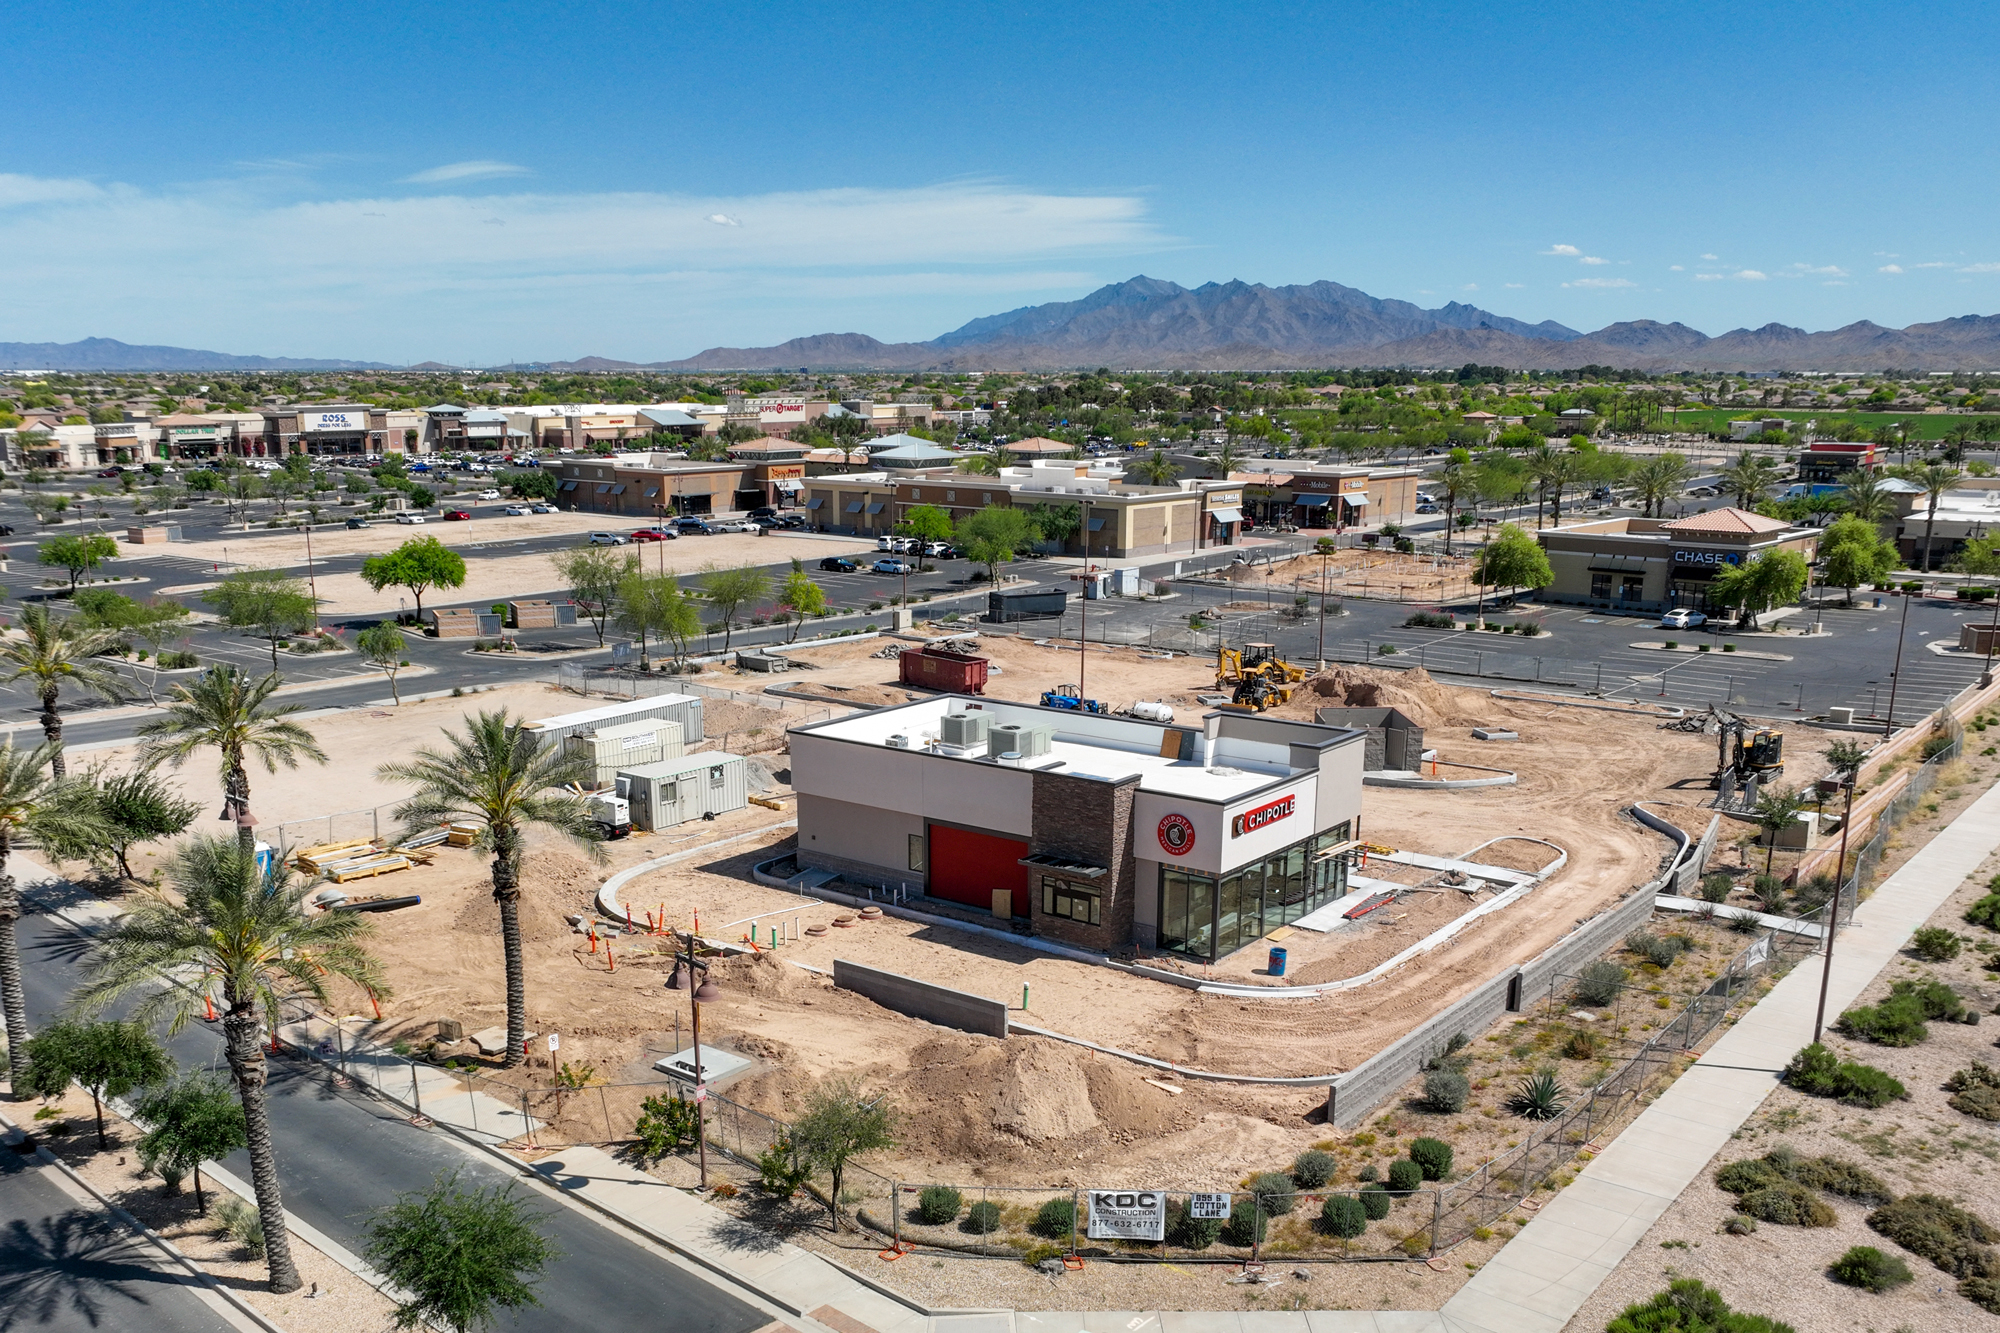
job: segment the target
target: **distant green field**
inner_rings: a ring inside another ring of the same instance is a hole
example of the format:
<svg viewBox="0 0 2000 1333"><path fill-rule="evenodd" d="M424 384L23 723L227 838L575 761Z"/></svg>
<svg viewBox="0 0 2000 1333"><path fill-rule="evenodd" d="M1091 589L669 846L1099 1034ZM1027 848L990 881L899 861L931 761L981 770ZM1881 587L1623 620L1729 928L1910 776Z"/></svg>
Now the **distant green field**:
<svg viewBox="0 0 2000 1333"><path fill-rule="evenodd" d="M1954 423L1966 420L1978 421L1989 414L1926 414L1919 412L1898 413L1785 409L1684 409L1677 414L1669 413L1661 421L1676 423L1676 429L1727 434L1729 421L1755 411L1756 415L1804 422L1810 420L1817 422L1816 433L1831 434L1838 423L1852 421L1868 431L1905 422L1911 423L1914 437L1923 440L1942 439Z"/></svg>

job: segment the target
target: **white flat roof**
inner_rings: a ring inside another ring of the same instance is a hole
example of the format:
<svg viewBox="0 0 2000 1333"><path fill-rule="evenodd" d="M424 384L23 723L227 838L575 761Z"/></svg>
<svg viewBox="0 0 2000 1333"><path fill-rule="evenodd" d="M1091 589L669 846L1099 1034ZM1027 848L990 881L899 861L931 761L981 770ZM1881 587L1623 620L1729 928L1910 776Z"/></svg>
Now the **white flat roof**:
<svg viewBox="0 0 2000 1333"><path fill-rule="evenodd" d="M1066 774L1116 780L1138 775L1141 790L1222 804L1311 771L1283 764L1241 759L1224 753L1224 762L1213 767L1193 761L1167 758L1158 753L1160 735L1176 728L1134 719L1075 714L997 700L970 700L962 696L949 696L868 711L795 729L806 734L883 747L891 735L907 735L913 752L973 763L991 763L981 752L972 756L944 755L920 748L938 739L945 713L968 711L974 704L997 722L1052 726L1057 731L1048 755L1022 761L1019 767L1030 771L1058 767ZM1081 729L1111 723L1105 730L1130 733L1133 742L1089 735ZM1305 734L1336 734L1344 729L1296 722ZM1231 743L1225 738L1218 747L1226 751Z"/></svg>

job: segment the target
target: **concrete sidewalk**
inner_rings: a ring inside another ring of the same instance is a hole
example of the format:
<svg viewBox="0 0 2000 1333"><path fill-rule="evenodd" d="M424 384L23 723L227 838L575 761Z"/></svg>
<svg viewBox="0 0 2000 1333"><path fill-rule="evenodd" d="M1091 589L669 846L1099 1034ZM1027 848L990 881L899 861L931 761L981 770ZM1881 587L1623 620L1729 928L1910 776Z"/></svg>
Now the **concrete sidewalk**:
<svg viewBox="0 0 2000 1333"><path fill-rule="evenodd" d="M1811 1037L1823 967L1813 956L1800 963L1600 1154L1442 1308L1443 1327L1470 1333L1557 1333L1774 1089L1787 1062ZM1927 919L2000 843L2000 786L1982 795L1873 893L1838 937L1827 1005L1829 1019L1850 1005Z"/></svg>

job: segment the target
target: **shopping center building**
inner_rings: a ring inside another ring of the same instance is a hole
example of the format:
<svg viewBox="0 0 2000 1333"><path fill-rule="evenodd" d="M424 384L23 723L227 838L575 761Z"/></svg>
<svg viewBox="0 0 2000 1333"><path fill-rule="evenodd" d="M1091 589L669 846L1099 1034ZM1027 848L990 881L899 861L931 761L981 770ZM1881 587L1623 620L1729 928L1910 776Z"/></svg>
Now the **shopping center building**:
<svg viewBox="0 0 2000 1333"><path fill-rule="evenodd" d="M993 916L1013 928L1098 951L1163 950L1204 961L1220 958L1344 895L1361 807L1364 732L1240 713L1211 712L1194 725L1158 723L951 695L798 726L789 733L798 815L798 863L862 884Z"/></svg>
<svg viewBox="0 0 2000 1333"><path fill-rule="evenodd" d="M1538 600L1646 615L1679 607L1714 612L1709 593L1718 574L1774 550L1794 550L1809 561L1814 557L1819 530L1735 508L1720 508L1669 521L1643 518L1603 519L1544 530L1535 534L1547 554L1554 582L1537 594Z"/></svg>

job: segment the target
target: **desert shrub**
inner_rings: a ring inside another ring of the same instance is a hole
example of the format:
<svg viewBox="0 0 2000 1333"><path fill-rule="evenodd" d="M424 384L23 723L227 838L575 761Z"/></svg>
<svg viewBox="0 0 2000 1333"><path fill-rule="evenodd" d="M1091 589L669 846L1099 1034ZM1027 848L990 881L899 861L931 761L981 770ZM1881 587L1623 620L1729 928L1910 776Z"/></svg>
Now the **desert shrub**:
<svg viewBox="0 0 2000 1333"><path fill-rule="evenodd" d="M1264 1241L1268 1226L1268 1215L1254 1204L1252 1200L1244 1199L1234 1205L1229 1219L1222 1229L1221 1235L1225 1243L1235 1246L1244 1247Z"/></svg>
<svg viewBox="0 0 2000 1333"><path fill-rule="evenodd" d="M1691 946L1685 937L1673 935L1660 935L1644 929L1633 932L1627 936L1624 942L1627 949L1656 966L1663 968L1669 967Z"/></svg>
<svg viewBox="0 0 2000 1333"><path fill-rule="evenodd" d="M1189 1202L1183 1200L1170 1202L1166 1229L1167 1243L1178 1248L1200 1251L1212 1246L1222 1231L1223 1223L1220 1219L1194 1218Z"/></svg>
<svg viewBox="0 0 2000 1333"><path fill-rule="evenodd" d="M1792 1325L1731 1309L1720 1293L1695 1279L1678 1279L1646 1302L1630 1305L1607 1325L1607 1333L1798 1333Z"/></svg>
<svg viewBox="0 0 2000 1333"><path fill-rule="evenodd" d="M1578 1031L1571 1034L1561 1050L1565 1058L1579 1060L1595 1059L1601 1051L1602 1039L1593 1031Z"/></svg>
<svg viewBox="0 0 2000 1333"><path fill-rule="evenodd" d="M1562 1114L1568 1104L1568 1095L1562 1084L1552 1074L1542 1073L1522 1079L1508 1099L1508 1109L1518 1117L1539 1121L1551 1120Z"/></svg>
<svg viewBox="0 0 2000 1333"><path fill-rule="evenodd" d="M1871 1211L1866 1220L1872 1229L1953 1276L1963 1278L1991 1278L2000 1274L1993 1252L1985 1247L2000 1235L1976 1216L1938 1195L1914 1194Z"/></svg>
<svg viewBox="0 0 2000 1333"><path fill-rule="evenodd" d="M1839 1283L1872 1292L1880 1293L1911 1281L1913 1276L1907 1265L1897 1257L1887 1255L1875 1247L1858 1245L1852 1247L1829 1266L1827 1275Z"/></svg>
<svg viewBox="0 0 2000 1333"><path fill-rule="evenodd" d="M1969 906L1962 917L1968 923L1981 926L1989 930L2000 931L2000 892L1992 892L1982 897Z"/></svg>
<svg viewBox="0 0 2000 1333"><path fill-rule="evenodd" d="M959 1191L949 1186L929 1186L920 1191L916 1212L919 1220L928 1225L945 1225L955 1221L962 1205L962 1197Z"/></svg>
<svg viewBox="0 0 2000 1333"><path fill-rule="evenodd" d="M1263 1172L1252 1176L1248 1187L1263 1211L1272 1216L1281 1216L1291 1213L1296 1203L1296 1194L1291 1176L1285 1172Z"/></svg>
<svg viewBox="0 0 2000 1333"><path fill-rule="evenodd" d="M1358 1237L1365 1232L1368 1218L1363 1206L1355 1197L1336 1195L1325 1200L1321 1209L1321 1228L1326 1234L1343 1239Z"/></svg>
<svg viewBox="0 0 2000 1333"><path fill-rule="evenodd" d="M811 1160L799 1154L789 1138L780 1137L756 1159L759 1172L759 1186L766 1192L780 1198L790 1198L809 1180L812 1170Z"/></svg>
<svg viewBox="0 0 2000 1333"><path fill-rule="evenodd" d="M1808 1227L1833 1227L1837 1221L1837 1216L1831 1207L1818 1198L1809 1190L1794 1182L1781 1181L1741 1195L1737 1205L1741 1212L1760 1221L1781 1225Z"/></svg>
<svg viewBox="0 0 2000 1333"><path fill-rule="evenodd" d="M1393 1202L1392 1196L1380 1182L1367 1185L1360 1191L1358 1198L1369 1220L1382 1220L1388 1216Z"/></svg>
<svg viewBox="0 0 2000 1333"><path fill-rule="evenodd" d="M1405 627L1417 627L1447 629L1454 629L1454 621L1450 615L1418 611L1409 616L1404 623Z"/></svg>
<svg viewBox="0 0 2000 1333"><path fill-rule="evenodd" d="M1068 1240L1073 1232L1076 1220L1076 1206L1074 1200L1069 1198L1053 1198L1042 1204L1029 1228L1033 1233L1050 1240Z"/></svg>
<svg viewBox="0 0 2000 1333"><path fill-rule="evenodd" d="M1961 1296L1979 1306L1990 1314L2000 1315L2000 1281L1987 1277L1981 1276L1964 1279L1958 1285L1957 1290Z"/></svg>
<svg viewBox="0 0 2000 1333"><path fill-rule="evenodd" d="M1842 1061L1823 1045L1813 1044L1801 1049L1787 1066L1784 1076L1786 1082L1806 1094L1834 1099L1848 1105L1877 1108L1909 1095L1900 1082L1886 1072L1858 1062Z"/></svg>
<svg viewBox="0 0 2000 1333"><path fill-rule="evenodd" d="M1756 1232L1758 1225L1756 1219L1740 1214L1734 1214L1723 1225L1723 1231L1731 1235L1750 1235Z"/></svg>
<svg viewBox="0 0 2000 1333"><path fill-rule="evenodd" d="M2000 1122L2000 1072L1977 1061L1972 1066L1955 1072L1946 1082L1945 1089L1953 1094L1948 1100L1954 1109L1983 1120Z"/></svg>
<svg viewBox="0 0 2000 1333"><path fill-rule="evenodd" d="M676 1097L655 1096L644 1099L634 1130L636 1151L645 1160L656 1160L695 1146L695 1104Z"/></svg>
<svg viewBox="0 0 2000 1333"><path fill-rule="evenodd" d="M1400 1195L1410 1194L1421 1186L1424 1176L1422 1167L1416 1162L1406 1159L1400 1159L1391 1163L1388 1170L1388 1186L1391 1192Z"/></svg>
<svg viewBox="0 0 2000 1333"><path fill-rule="evenodd" d="M1857 1007L1842 1013L1835 1026L1843 1035L1890 1047L1909 1047L1926 1040L1929 1035L1921 1003L1912 995L1892 995L1876 1005Z"/></svg>
<svg viewBox="0 0 2000 1333"><path fill-rule="evenodd" d="M1362 1166L1357 1173L1357 1179L1364 1183L1370 1183L1378 1181L1380 1177L1379 1170L1375 1164L1369 1163Z"/></svg>
<svg viewBox="0 0 2000 1333"><path fill-rule="evenodd" d="M1454 1154L1451 1145L1439 1139L1428 1137L1419 1137L1412 1142L1408 1150L1409 1159L1421 1169L1423 1179L1435 1181L1445 1179L1451 1172Z"/></svg>
<svg viewBox="0 0 2000 1333"><path fill-rule="evenodd" d="M1598 1007L1612 1003L1629 976L1628 970L1617 964L1602 959L1586 965L1579 974L1576 986L1577 999L1581 1004Z"/></svg>
<svg viewBox="0 0 2000 1333"><path fill-rule="evenodd" d="M1423 1103L1426 1109L1436 1113L1451 1114L1463 1110L1470 1093L1470 1081L1462 1072L1450 1069L1439 1069L1426 1074L1424 1081Z"/></svg>
<svg viewBox="0 0 2000 1333"><path fill-rule="evenodd" d="M1946 962L1954 960L1958 957L1962 947L1962 939L1950 929L1939 927L1923 927L1913 932L1910 947L1918 956L1932 962Z"/></svg>
<svg viewBox="0 0 2000 1333"><path fill-rule="evenodd" d="M1337 1169L1336 1159L1329 1153L1314 1148L1299 1154L1292 1166L1292 1178L1301 1189L1317 1189L1327 1184Z"/></svg>
<svg viewBox="0 0 2000 1333"><path fill-rule="evenodd" d="M1001 1206L993 1201L979 1201L971 1205L961 1225L961 1230L973 1234L983 1236L990 1235L1000 1228Z"/></svg>
<svg viewBox="0 0 2000 1333"><path fill-rule="evenodd" d="M1705 874L1700 883L1699 896L1709 903L1720 904L1728 898L1733 886L1732 878L1727 873L1718 873Z"/></svg>
<svg viewBox="0 0 2000 1333"><path fill-rule="evenodd" d="M253 1258L261 1257L265 1249L265 1235L260 1213L254 1205L238 1197L228 1196L220 1200L213 1211L217 1231L235 1241Z"/></svg>
<svg viewBox="0 0 2000 1333"><path fill-rule="evenodd" d="M1871 1207L1880 1206L1892 1202L1895 1196L1886 1183L1865 1169L1838 1158L1824 1157L1798 1158L1791 1177L1806 1186Z"/></svg>
<svg viewBox="0 0 2000 1333"><path fill-rule="evenodd" d="M1762 927L1762 922L1754 912L1746 911L1735 911L1725 915L1719 913L1717 919L1727 928L1735 933L1747 935L1757 933Z"/></svg>

